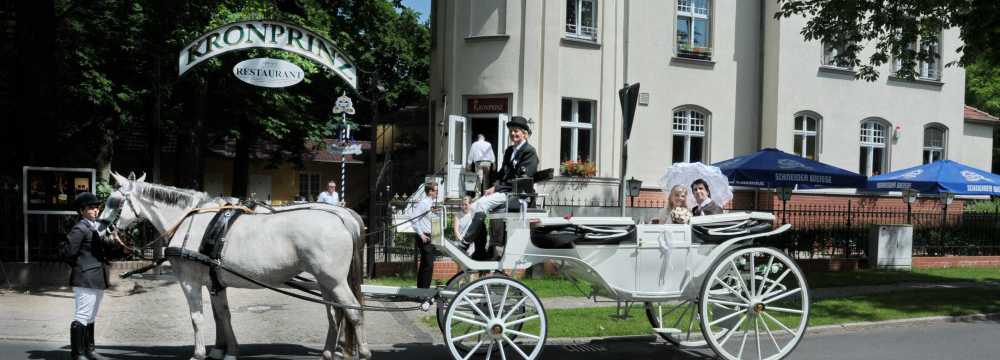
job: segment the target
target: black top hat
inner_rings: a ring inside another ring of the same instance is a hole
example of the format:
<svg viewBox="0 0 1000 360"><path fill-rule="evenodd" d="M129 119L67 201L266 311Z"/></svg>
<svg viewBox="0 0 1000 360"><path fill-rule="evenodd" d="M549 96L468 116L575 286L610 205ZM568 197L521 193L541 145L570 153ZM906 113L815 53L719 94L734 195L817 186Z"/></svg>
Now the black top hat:
<svg viewBox="0 0 1000 360"><path fill-rule="evenodd" d="M92 205L98 205L102 203L97 196L92 193L88 192L84 192L79 194L75 198L74 203L77 209L81 209L81 208Z"/></svg>
<svg viewBox="0 0 1000 360"><path fill-rule="evenodd" d="M505 124L509 128L519 128L525 131L529 134L531 134L531 130L528 125L528 121L526 118L519 116L514 116Z"/></svg>

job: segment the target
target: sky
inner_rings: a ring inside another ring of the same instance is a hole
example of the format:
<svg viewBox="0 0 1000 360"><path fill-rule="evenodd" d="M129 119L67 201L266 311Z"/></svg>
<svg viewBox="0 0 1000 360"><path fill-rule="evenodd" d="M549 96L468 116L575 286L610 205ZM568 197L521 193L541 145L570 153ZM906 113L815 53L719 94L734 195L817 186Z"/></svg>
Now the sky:
<svg viewBox="0 0 1000 360"><path fill-rule="evenodd" d="M420 13L420 18L421 22L425 22L428 20L430 13L430 4L431 0L403 0L402 2L404 6L406 6Z"/></svg>

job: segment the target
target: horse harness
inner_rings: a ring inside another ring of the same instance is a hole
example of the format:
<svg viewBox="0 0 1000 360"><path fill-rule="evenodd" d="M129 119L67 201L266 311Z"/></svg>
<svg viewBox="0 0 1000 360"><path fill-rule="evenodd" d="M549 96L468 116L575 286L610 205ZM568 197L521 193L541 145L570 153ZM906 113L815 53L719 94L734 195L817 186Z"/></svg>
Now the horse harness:
<svg viewBox="0 0 1000 360"><path fill-rule="evenodd" d="M222 261L221 255L225 244L225 237L232 225L238 217L244 213L243 209L233 208L228 208L220 211L215 214L206 229L199 248L199 252L213 260ZM210 271L211 285L209 289L210 294L214 295L224 288L219 279L219 265L210 266Z"/></svg>

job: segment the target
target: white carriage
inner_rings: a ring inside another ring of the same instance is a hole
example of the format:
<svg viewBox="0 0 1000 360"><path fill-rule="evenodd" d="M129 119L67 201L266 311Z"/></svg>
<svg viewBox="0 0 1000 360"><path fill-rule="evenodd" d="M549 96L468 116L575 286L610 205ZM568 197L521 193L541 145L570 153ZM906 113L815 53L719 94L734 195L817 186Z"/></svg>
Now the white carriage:
<svg viewBox="0 0 1000 360"><path fill-rule="evenodd" d="M732 213L692 218L691 224L636 224L631 217L553 217L542 211L524 210L518 212L490 214L491 242L497 245L495 260L477 262L446 240L440 227L434 231L434 244L456 261L461 270L444 288L434 291L438 304L438 322L449 350L455 359L534 359L541 353L547 337L547 319L541 299L527 286L506 274L544 262L554 263L564 276L591 284L593 298L603 297L622 303L643 303L652 331L673 345L681 347L709 347L723 359L781 359L788 355L802 339L808 321L809 297L804 275L792 259L778 249L755 244L753 240L787 231L790 225L773 228L774 215L767 213ZM387 289L367 286L366 293L382 293Z"/></svg>

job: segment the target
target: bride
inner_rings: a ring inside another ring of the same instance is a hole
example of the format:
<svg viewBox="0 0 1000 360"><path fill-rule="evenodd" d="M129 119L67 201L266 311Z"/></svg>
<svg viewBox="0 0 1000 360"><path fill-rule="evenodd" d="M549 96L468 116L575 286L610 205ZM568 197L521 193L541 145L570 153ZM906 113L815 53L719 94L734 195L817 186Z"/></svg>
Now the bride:
<svg viewBox="0 0 1000 360"><path fill-rule="evenodd" d="M664 209L661 210L657 217L660 224L684 224L688 223L692 215L691 211L687 207L687 201L688 191L686 187L682 185L674 185L670 191Z"/></svg>

